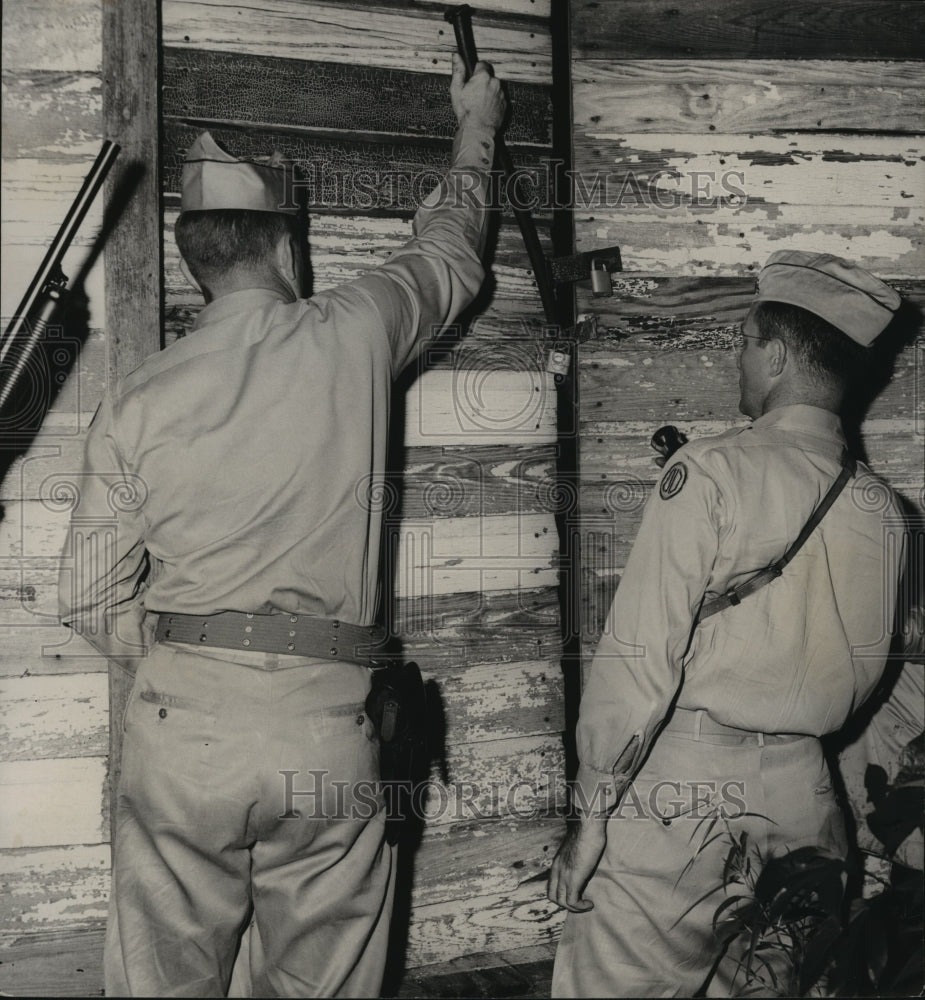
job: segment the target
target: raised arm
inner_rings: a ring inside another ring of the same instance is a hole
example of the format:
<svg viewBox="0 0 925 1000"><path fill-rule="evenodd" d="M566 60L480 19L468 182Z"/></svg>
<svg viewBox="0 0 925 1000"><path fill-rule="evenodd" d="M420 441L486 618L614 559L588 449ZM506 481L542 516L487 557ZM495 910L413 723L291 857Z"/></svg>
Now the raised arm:
<svg viewBox="0 0 925 1000"><path fill-rule="evenodd" d="M479 257L484 248L489 193L489 176L494 156L494 137L505 116L507 103L500 84L487 63L479 62L467 83L461 59L454 53L450 95L458 123L449 171L418 209L413 223L413 238L376 271L350 286L366 292L381 314L392 347L393 369L396 374L414 355L423 341L437 336L475 298L485 274Z"/></svg>

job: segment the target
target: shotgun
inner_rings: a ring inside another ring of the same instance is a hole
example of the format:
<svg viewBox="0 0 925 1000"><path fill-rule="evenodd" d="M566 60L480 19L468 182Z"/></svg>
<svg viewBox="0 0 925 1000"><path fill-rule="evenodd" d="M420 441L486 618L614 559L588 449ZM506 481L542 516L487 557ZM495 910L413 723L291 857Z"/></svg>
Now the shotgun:
<svg viewBox="0 0 925 1000"><path fill-rule="evenodd" d="M62 271L61 262L116 158L121 147L109 140L105 140L98 156L69 209L57 233L0 342L0 414L5 418L12 416L7 411L35 352L41 342L51 318L66 294L68 278Z"/></svg>

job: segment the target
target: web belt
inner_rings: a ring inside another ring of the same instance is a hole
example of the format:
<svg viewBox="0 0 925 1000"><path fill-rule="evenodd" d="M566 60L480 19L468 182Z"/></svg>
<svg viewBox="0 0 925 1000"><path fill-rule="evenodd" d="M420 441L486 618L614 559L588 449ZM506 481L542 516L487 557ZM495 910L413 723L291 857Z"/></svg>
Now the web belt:
<svg viewBox="0 0 925 1000"><path fill-rule="evenodd" d="M156 631L156 640L204 646L346 661L369 667L381 666L387 655L386 645L387 631L381 626L362 626L341 621L287 613L256 614L228 611L200 616L169 612L160 613Z"/></svg>

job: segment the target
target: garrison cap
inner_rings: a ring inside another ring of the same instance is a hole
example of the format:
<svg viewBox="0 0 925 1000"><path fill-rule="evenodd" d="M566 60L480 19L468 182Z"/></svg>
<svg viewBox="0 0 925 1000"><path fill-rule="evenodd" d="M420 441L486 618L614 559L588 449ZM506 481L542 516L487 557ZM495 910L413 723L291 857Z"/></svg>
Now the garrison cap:
<svg viewBox="0 0 925 1000"><path fill-rule="evenodd" d="M773 301L798 306L820 317L863 346L870 345L889 323L901 302L901 297L895 290L865 270L836 256L796 250L786 250L773 253L758 276L758 289L756 301Z"/></svg>
<svg viewBox="0 0 925 1000"><path fill-rule="evenodd" d="M286 187L286 167L281 164L278 154L259 160L240 160L220 148L209 132L202 132L188 149L182 172L181 211L239 209L297 215L298 209L291 199L291 187Z"/></svg>

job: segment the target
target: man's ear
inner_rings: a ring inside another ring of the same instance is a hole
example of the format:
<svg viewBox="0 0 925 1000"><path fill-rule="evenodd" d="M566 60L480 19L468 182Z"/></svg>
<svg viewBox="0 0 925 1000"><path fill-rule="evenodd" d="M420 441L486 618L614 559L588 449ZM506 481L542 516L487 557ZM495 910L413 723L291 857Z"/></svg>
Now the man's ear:
<svg viewBox="0 0 925 1000"><path fill-rule="evenodd" d="M276 245L276 261L280 274L292 288L296 297L302 297L302 265L301 252L298 244L290 235L283 235Z"/></svg>
<svg viewBox="0 0 925 1000"><path fill-rule="evenodd" d="M197 291L205 297L206 297L205 291L193 275L186 262L181 255L180 260L180 265L181 271L186 281Z"/></svg>
<svg viewBox="0 0 925 1000"><path fill-rule="evenodd" d="M772 377L778 376L782 374L786 365L788 357L787 345L782 339L772 338L765 343L765 360L768 375Z"/></svg>

